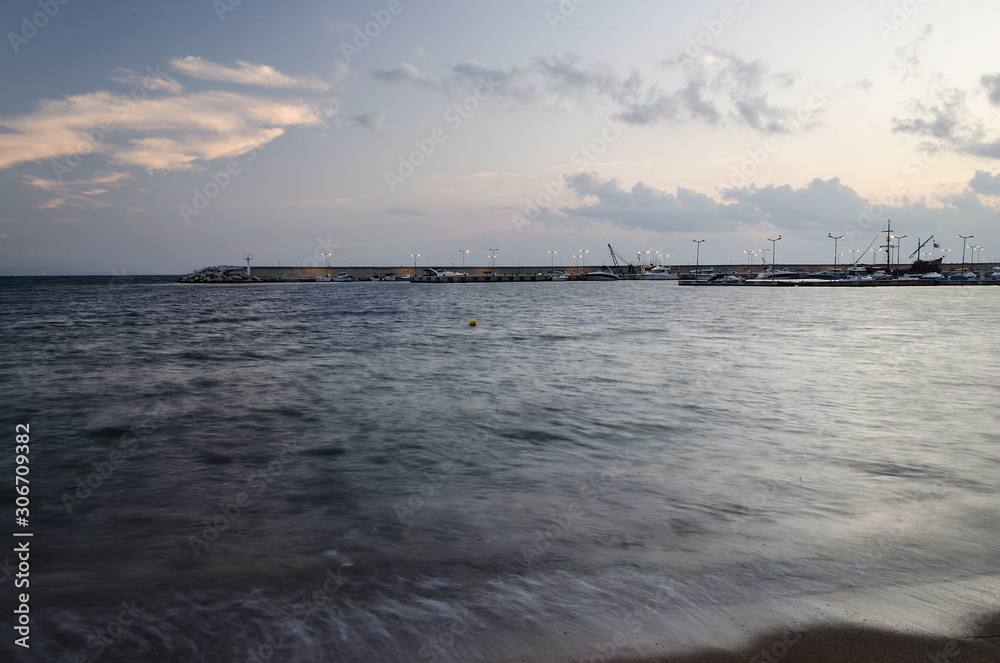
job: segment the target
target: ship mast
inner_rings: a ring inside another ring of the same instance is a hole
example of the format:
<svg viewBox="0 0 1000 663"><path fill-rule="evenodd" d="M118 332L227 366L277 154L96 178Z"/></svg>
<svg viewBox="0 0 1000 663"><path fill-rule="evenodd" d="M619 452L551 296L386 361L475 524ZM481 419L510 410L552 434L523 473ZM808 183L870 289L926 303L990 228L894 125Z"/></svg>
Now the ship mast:
<svg viewBox="0 0 1000 663"><path fill-rule="evenodd" d="M891 219L889 219L887 225L887 230L883 232L885 232L887 236L885 248L886 248L887 257L886 268L886 274L891 274L891 251L892 245L891 241L892 237L891 224Z"/></svg>

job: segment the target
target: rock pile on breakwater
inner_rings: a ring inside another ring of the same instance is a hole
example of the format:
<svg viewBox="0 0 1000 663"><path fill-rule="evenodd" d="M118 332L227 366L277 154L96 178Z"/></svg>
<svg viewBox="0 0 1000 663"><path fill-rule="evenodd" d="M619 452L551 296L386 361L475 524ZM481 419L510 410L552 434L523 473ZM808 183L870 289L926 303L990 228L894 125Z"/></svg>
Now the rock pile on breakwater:
<svg viewBox="0 0 1000 663"><path fill-rule="evenodd" d="M245 267L235 266L211 266L194 271L183 276L178 281L182 283L241 283L260 282L263 280L258 277L247 275Z"/></svg>

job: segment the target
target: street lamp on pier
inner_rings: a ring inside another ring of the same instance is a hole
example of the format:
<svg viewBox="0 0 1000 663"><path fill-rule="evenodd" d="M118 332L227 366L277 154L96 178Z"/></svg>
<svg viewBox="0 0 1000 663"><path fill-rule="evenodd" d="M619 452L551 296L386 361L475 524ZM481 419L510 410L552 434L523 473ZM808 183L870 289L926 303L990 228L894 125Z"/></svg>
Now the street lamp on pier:
<svg viewBox="0 0 1000 663"><path fill-rule="evenodd" d="M411 256L414 260L414 277L418 276L417 275L417 260L420 256L420 254L411 254Z"/></svg>
<svg viewBox="0 0 1000 663"><path fill-rule="evenodd" d="M832 233L828 233L828 237L835 239L835 251L834 255L835 259L834 264L834 268L838 267L837 266L837 262L838 258L837 246L839 239L844 238L844 235L837 236L833 236Z"/></svg>
<svg viewBox="0 0 1000 663"><path fill-rule="evenodd" d="M465 264L465 258L467 253L469 253L469 250L459 250L459 251L462 255L462 266L464 272Z"/></svg>
<svg viewBox="0 0 1000 663"><path fill-rule="evenodd" d="M324 252L320 254L325 257L325 276L329 278L329 257L333 256L332 252Z"/></svg>
<svg viewBox="0 0 1000 663"><path fill-rule="evenodd" d="M491 275L495 273L495 256L499 249L493 248L489 249L490 255Z"/></svg>
<svg viewBox="0 0 1000 663"><path fill-rule="evenodd" d="M696 270L700 269L699 268L700 260L700 244L706 240L702 239L703 240L691 240L697 244L696 259Z"/></svg>
<svg viewBox="0 0 1000 663"><path fill-rule="evenodd" d="M778 238L773 239L769 238L767 239L772 243L771 256L772 260L771 269L772 274L771 275L772 280L773 280L776 267L776 242L782 239L782 236L779 234Z"/></svg>
<svg viewBox="0 0 1000 663"><path fill-rule="evenodd" d="M553 250L547 252L550 256L550 268L553 272L554 270L554 256L556 255L557 251Z"/></svg>
<svg viewBox="0 0 1000 663"><path fill-rule="evenodd" d="M965 250L967 245L967 241L969 238L973 238L973 236L967 236L957 235L958 237L963 239L963 252L961 273L961 277L964 284L965 274Z"/></svg>

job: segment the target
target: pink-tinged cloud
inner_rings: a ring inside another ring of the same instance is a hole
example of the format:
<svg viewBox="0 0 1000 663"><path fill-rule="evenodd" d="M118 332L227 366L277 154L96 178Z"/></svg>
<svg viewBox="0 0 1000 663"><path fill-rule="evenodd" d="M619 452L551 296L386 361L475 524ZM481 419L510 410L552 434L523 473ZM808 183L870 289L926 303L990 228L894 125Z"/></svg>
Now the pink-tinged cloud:
<svg viewBox="0 0 1000 663"><path fill-rule="evenodd" d="M285 74L270 66L236 60L236 66L229 66L192 56L170 60L169 67L175 71L198 79L284 89L303 89L323 91L330 89L330 83L313 76L296 77Z"/></svg>
<svg viewBox="0 0 1000 663"><path fill-rule="evenodd" d="M135 101L103 91L44 101L34 113L0 120L0 170L19 163L49 159L55 162L73 161L73 155L103 154L116 163L142 167L151 171L188 169L203 161L237 155L269 142L283 133L285 126L322 126L323 117L333 112L301 99L276 100L229 92L208 92Z"/></svg>

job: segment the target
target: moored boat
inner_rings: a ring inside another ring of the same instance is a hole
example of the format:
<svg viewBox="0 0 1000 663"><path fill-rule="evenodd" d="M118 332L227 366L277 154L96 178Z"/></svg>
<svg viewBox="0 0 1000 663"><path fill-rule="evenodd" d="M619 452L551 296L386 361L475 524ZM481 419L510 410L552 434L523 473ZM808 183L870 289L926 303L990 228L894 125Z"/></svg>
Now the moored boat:
<svg viewBox="0 0 1000 663"><path fill-rule="evenodd" d="M621 280L620 276L611 271L607 266L603 266L602 269L587 273L583 275L583 280L596 281L604 281Z"/></svg>
<svg viewBox="0 0 1000 663"><path fill-rule="evenodd" d="M639 274L638 278L641 280L677 280L679 279L678 275L671 273L668 267L662 266L655 266L647 272Z"/></svg>

